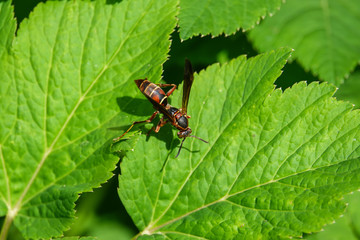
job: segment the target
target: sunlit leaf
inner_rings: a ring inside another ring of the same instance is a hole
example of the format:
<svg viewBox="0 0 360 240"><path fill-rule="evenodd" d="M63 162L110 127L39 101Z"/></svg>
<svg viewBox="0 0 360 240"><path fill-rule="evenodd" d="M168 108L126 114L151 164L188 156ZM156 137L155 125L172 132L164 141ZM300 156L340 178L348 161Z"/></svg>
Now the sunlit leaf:
<svg viewBox="0 0 360 240"><path fill-rule="evenodd" d="M2 38L0 44L2 56L1 60L0 87L1 94L0 145L0 216L6 215L0 238L4 238L10 225L14 223L18 230L27 238L47 238L62 235L63 230L68 229L74 215L74 205L79 193L98 187L113 175L112 171L118 158L110 153L109 148L113 137L117 136L118 131L110 128L129 121L125 113L119 116L119 112L130 104L126 96L135 92L132 87L134 79L146 76L158 80L162 72L161 65L166 59L170 43L169 36L176 24L177 1L133 0L127 0L114 4L106 4L101 1L50 1L38 5L26 20L22 22L14 39L15 22L12 16L11 2L0 3L0 22Z"/></svg>
<svg viewBox="0 0 360 240"><path fill-rule="evenodd" d="M243 1L235 0L200 0L196 1L186 0L180 0L180 7L179 21L180 29L180 37L183 39L187 39L193 36L201 34L202 35L206 35L210 34L214 36L224 33L228 35L233 34L241 28L245 30L253 28L256 22L260 21L260 18L277 11L283 1L279 0L241 0Z"/></svg>
<svg viewBox="0 0 360 240"><path fill-rule="evenodd" d="M119 194L127 210L140 231L139 236L145 239L203 239L273 239L293 237L300 237L304 233L319 231L324 225L330 223L344 211L345 203L341 200L344 194L360 187L360 127L360 113L352 110L352 104L337 101L331 97L336 89L333 85L313 83L308 86L304 81L283 92L279 89L274 90L273 84L290 54L289 49L281 49L248 59L243 56L221 66L217 64L210 67L196 75L190 97L189 111L192 118L189 119L193 134L209 141L209 145L192 138L186 140L183 149L178 158L174 159L180 141L168 130L152 135L147 141L145 136L140 137L134 152L129 152L121 165L121 175L119 179ZM164 170L160 172L164 160L168 160Z"/></svg>
<svg viewBox="0 0 360 240"><path fill-rule="evenodd" d="M345 201L349 204L343 216L335 221L331 224L324 227L324 231L306 236L306 239L313 240L342 240L340 239L354 240L359 239L360 227L360 207L359 209L360 203L360 192L354 192L356 193L345 196Z"/></svg>

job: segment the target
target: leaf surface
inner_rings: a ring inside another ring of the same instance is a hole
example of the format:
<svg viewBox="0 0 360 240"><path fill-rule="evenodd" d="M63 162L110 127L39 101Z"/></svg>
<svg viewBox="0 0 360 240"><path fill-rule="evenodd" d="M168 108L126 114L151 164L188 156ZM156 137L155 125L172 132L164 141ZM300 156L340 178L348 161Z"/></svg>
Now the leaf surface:
<svg viewBox="0 0 360 240"><path fill-rule="evenodd" d="M161 65L166 59L170 43L169 36L175 26L176 1L166 1L142 0L126 1L120 3L107 5L101 1L51 1L39 4L30 15L29 19L22 22L15 39L1 41L0 46L7 47L14 40L10 51L3 57L2 68L6 66L7 74L1 73L1 113L8 114L0 119L0 151L1 155L0 174L0 213L6 216L2 235L13 221L25 238L47 238L61 235L64 230L68 228L74 216L74 205L79 193L97 187L111 177L118 158L109 153L110 141L119 133L108 128L124 123L129 120L125 113L119 117L118 113L130 103L125 95L135 91L133 80L146 77L159 79L162 71ZM1 19L9 19L9 12L4 10L4 6L11 6L7 3L1 3ZM6 37L14 36L14 28L10 26ZM14 101L14 105L8 104L8 100Z"/></svg>
<svg viewBox="0 0 360 240"><path fill-rule="evenodd" d="M341 199L344 194L359 188L360 118L358 111L351 111L352 104L336 101L332 96L335 90L334 85L313 83L309 85L303 82L297 84L283 92L279 89L274 90L274 82L281 73L281 69L290 55L290 49L280 49L248 59L244 55L221 66L216 64L199 73L195 78L189 104L190 124L193 134L209 141L209 145L191 137L185 141L183 149L178 158L174 159L180 141L167 128L147 138L141 135L133 152L129 151L121 166L122 174L119 178L119 194L124 205L140 231L139 235L141 239L272 239L295 237L300 237L303 233L319 231L324 224L331 222L344 211L345 205ZM160 172L164 160L168 160L164 170Z"/></svg>
<svg viewBox="0 0 360 240"><path fill-rule="evenodd" d="M355 104L355 108L360 108L360 94L359 96L360 88L360 71L355 71L357 72L352 73L348 79L341 85L335 95L336 99L348 101L354 104Z"/></svg>
<svg viewBox="0 0 360 240"><path fill-rule="evenodd" d="M346 211L342 217L343 218L337 219L334 223L324 227L324 231L315 234L307 235L306 239L313 240L317 240L340 239L345 239L354 240L358 239L360 226L360 196L360 192L354 192L354 194L347 195L343 198L348 204Z"/></svg>
<svg viewBox="0 0 360 240"><path fill-rule="evenodd" d="M235 0L224 0L220 1L214 0L201 0L197 1L185 0L181 0L180 3L179 24L180 28L180 37L183 39L187 39L193 36L201 34L202 35L206 35L210 34L216 36L224 33L227 35L233 34L241 28L245 30L253 28L256 22L260 21L260 17L264 17L268 14L274 14L280 6L282 2L281 0L245 0L241 1Z"/></svg>
<svg viewBox="0 0 360 240"><path fill-rule="evenodd" d="M15 74L14 58L7 53L10 52L11 46L15 33L16 23L13 17L13 9L10 0L6 2L0 2L0 64L2 68L0 72L0 117L1 115L0 124L0 143L9 135L11 130L14 126L14 122L16 121L17 99L16 95ZM6 178L6 173L3 167L4 165L4 159L1 154L1 144L0 147L0 179ZM2 216L6 214L6 204L0 200L0 215Z"/></svg>
<svg viewBox="0 0 360 240"><path fill-rule="evenodd" d="M16 25L16 21L15 21L13 12L13 8L10 1L2 1L4 2L0 2L0 36L1 36L0 41L0 56L2 56L4 52L9 51L15 34Z"/></svg>
<svg viewBox="0 0 360 240"><path fill-rule="evenodd" d="M62 238L57 238L53 240L97 240L97 238L95 237L64 237Z"/></svg>
<svg viewBox="0 0 360 240"><path fill-rule="evenodd" d="M287 46L295 49L294 56L305 69L310 71L321 79L335 84L340 85L343 81L355 67L360 60L360 27L360 0L307 0L303 1L289 0L282 7L280 11L271 18L266 19L250 33L250 37L253 41L256 47L262 51L266 51L280 47Z"/></svg>

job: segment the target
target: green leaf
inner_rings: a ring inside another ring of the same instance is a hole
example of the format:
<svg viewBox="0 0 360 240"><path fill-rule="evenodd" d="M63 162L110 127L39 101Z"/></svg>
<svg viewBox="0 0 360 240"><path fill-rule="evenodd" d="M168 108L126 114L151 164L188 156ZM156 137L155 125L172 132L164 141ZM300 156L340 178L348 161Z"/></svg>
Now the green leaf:
<svg viewBox="0 0 360 240"><path fill-rule="evenodd" d="M346 196L345 199L348 202L349 206L348 206L345 218L348 220L349 227L350 227L353 234L357 239L360 237L360 192L355 192L354 194Z"/></svg>
<svg viewBox="0 0 360 240"><path fill-rule="evenodd" d="M14 126L14 122L16 121L17 101L16 91L15 76L15 68L13 56L7 54L10 52L12 42L15 34L16 23L13 17L13 9L10 0L6 2L0 2L0 64L1 68L0 75L0 128L0 182L4 177L5 173L3 168L4 160L1 154L1 144L4 140L9 135L11 130ZM0 216L4 216L7 211L6 203L0 200ZM2 184L0 184L0 185L2 189Z"/></svg>
<svg viewBox="0 0 360 240"><path fill-rule="evenodd" d="M254 43L254 45L262 51L265 51L283 46L288 46L295 49L294 57L301 63L306 70L310 70L313 74L318 75L320 79L326 81L339 85L343 82L344 78L352 71L360 60L360 27L360 0L308 0L304 1L288 0L277 14L270 18L265 19L260 25L250 32L250 37Z"/></svg>
<svg viewBox="0 0 360 240"><path fill-rule="evenodd" d="M10 51L12 42L15 34L16 22L13 16L13 9L10 0L6 2L0 2L0 63L2 67L0 73L1 84L0 93L0 114L5 121L0 121L0 140L4 138L8 133L8 132L16 118L15 114L16 110L16 95L12 94L16 91L14 84L14 72L15 70L13 61L13 57L6 54Z"/></svg>
<svg viewBox="0 0 360 240"><path fill-rule="evenodd" d="M74 203L78 197L78 193L91 190L110 178L118 158L109 153L110 143L119 133L109 128L129 122L129 117L124 114L120 116L118 112L132 104L126 96L137 91L132 88L134 79L148 77L155 80L159 79L162 71L161 65L166 59L170 43L169 36L176 24L177 2L169 0L165 1L145 0L126 0L116 4L106 4L101 1L49 1L45 4L39 4L30 15L29 19L22 22L15 39L8 40L0 47L5 48L13 41L11 48L3 57L1 62L1 81L0 158L0 213L6 216L0 238L5 238L9 227L13 221L25 238L47 238L61 235L64 230L68 228L74 216ZM6 12L0 19L8 20L10 3L1 3L1 13ZM9 29L7 37L14 36Z"/></svg>
<svg viewBox="0 0 360 240"><path fill-rule="evenodd" d="M16 25L16 21L15 21L13 12L13 8L10 1L3 1L5 2L0 2L0 37L1 35L0 42L0 56L2 56L3 55L5 51L9 51L15 34Z"/></svg>
<svg viewBox="0 0 360 240"><path fill-rule="evenodd" d="M360 117L358 111L351 111L353 105L338 101L331 97L335 90L334 85L313 83L309 85L303 82L297 84L283 92L279 89L274 90L273 84L290 54L289 49L281 49L247 59L243 56L221 66L217 64L209 67L195 76L189 107L191 118L189 123L195 135L208 140L208 145L196 139L187 139L178 158L174 159L180 141L172 134L165 140L166 130L151 136L147 141L145 136L141 136L133 152L129 151L126 157L121 164L121 175L119 179L119 195L134 222L140 230L139 237L145 238L190 239L273 239L293 237L300 237L304 233L317 231L344 212L345 205L341 198L345 193L358 189L360 184L360 130ZM160 172L164 160L168 160L164 170Z"/></svg>
<svg viewBox="0 0 360 240"><path fill-rule="evenodd" d="M360 71L357 71L350 75L350 77L340 86L338 91L336 92L335 97L340 100L343 100L348 101L354 104L355 104L355 108L360 108L360 94L359 96L360 88Z"/></svg>
<svg viewBox="0 0 360 240"><path fill-rule="evenodd" d="M133 151L139 138L140 133L141 134L140 130L135 131L131 132L130 132L125 135L121 140L112 144L111 143L111 147L110 151L115 154L122 158L128 151Z"/></svg>
<svg viewBox="0 0 360 240"><path fill-rule="evenodd" d="M97 238L93 237L64 237L62 238L57 238L53 240L98 240Z"/></svg>
<svg viewBox="0 0 360 240"><path fill-rule="evenodd" d="M245 0L241 1L235 0L224 0L220 1L216 0L201 0L197 1L185 0L181 0L180 3L179 24L180 28L180 36L183 40L199 34L204 35L210 34L216 36L224 33L227 35L233 34L241 28L247 30L254 27L255 23L259 21L261 17L264 18L267 14L271 15L279 9L282 2L281 0L269 0L265 1L261 0Z"/></svg>
<svg viewBox="0 0 360 240"><path fill-rule="evenodd" d="M360 217L359 219L360 213L360 192L356 192L353 194L345 196L345 201L349 204L343 217L339 219L333 224L324 227L324 231L314 234L307 236L306 239L317 240L315 239L322 240L338 240L345 239L354 240L359 239L360 229Z"/></svg>
<svg viewBox="0 0 360 240"><path fill-rule="evenodd" d="M114 220L110 221L108 217L104 217L98 219L94 221L93 221L89 234L93 236L96 236L98 240L109 240L107 239L126 240L131 239L131 238L134 234L134 233L133 229L120 224Z"/></svg>

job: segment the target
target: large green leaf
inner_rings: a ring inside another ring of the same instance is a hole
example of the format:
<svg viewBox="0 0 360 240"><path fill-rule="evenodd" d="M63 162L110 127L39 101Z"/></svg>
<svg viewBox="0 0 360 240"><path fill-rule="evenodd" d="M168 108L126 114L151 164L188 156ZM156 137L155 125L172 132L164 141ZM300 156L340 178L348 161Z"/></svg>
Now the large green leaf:
<svg viewBox="0 0 360 240"><path fill-rule="evenodd" d="M360 185L360 117L359 112L351 111L352 104L337 101L331 97L335 90L334 85L302 82L283 92L279 89L274 90L273 84L290 54L289 49L281 49L247 59L243 56L221 66L216 64L201 72L195 78L190 98L189 110L192 117L189 121L194 134L211 142L207 144L193 138L187 139L179 157L174 159L178 149L179 141L167 128L148 138L140 136L133 151L129 151L121 164L121 175L119 179L119 195L134 222L140 230L139 237L146 239L273 239L295 236L299 237L305 232L319 231L323 225L331 222L343 212L345 207L342 197L345 193L358 189ZM164 160L168 160L164 170L160 172Z"/></svg>
<svg viewBox="0 0 360 240"><path fill-rule="evenodd" d="M295 49L294 57L303 65L306 70L310 70L321 79L339 85L343 80L354 68L360 60L360 21L360 0L308 0L302 1L292 0L288 0L282 7L280 11L271 18L266 19L250 33L250 37L254 42L255 46L262 51L265 51L283 46L288 46Z"/></svg>
<svg viewBox="0 0 360 240"><path fill-rule="evenodd" d="M187 39L195 35L205 35L210 34L214 36L224 33L228 35L234 33L241 28L247 30L254 27L255 23L259 21L262 16L263 18L268 14L272 15L280 6L282 2L281 0L241 0L243 1L235 0L200 0L196 1L188 0L181 0L180 3L179 24L180 28L180 37L183 39Z"/></svg>
<svg viewBox="0 0 360 240"><path fill-rule="evenodd" d="M108 129L113 126L130 121L124 114L118 116L119 111L129 104L127 94L134 93L132 80L146 76L158 80L161 74L161 65L166 59L170 43L169 36L176 24L177 2L170 0L165 1L149 0L125 0L120 3L107 5L102 1L51 1L37 6L28 19L22 22L15 39L10 38L14 33L14 19L8 22L12 25L4 36L9 40L1 39L2 51L7 50L1 62L1 79L0 160L0 212L3 217L6 213L5 221L0 238L4 238L12 221L26 238L47 238L60 235L71 224L74 213L74 202L78 197L78 193L90 190L111 177L117 158L109 153L109 141L119 133ZM0 25L5 20L9 20L10 3L1 3ZM8 101L15 101L11 105Z"/></svg>

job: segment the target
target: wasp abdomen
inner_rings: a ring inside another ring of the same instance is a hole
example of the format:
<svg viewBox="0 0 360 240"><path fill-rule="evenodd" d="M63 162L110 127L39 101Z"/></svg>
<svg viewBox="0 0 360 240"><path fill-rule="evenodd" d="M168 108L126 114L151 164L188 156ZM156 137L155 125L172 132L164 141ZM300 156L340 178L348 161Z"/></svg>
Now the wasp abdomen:
<svg viewBox="0 0 360 240"><path fill-rule="evenodd" d="M135 82L142 93L146 96L150 98L154 101L164 106L165 106L168 104L167 99L167 97L165 93L160 87L155 84L150 82L147 80L135 80Z"/></svg>

